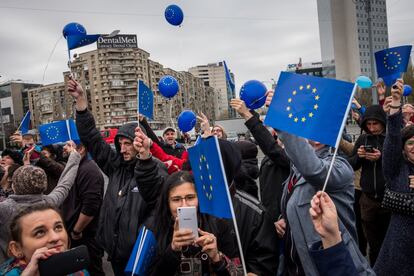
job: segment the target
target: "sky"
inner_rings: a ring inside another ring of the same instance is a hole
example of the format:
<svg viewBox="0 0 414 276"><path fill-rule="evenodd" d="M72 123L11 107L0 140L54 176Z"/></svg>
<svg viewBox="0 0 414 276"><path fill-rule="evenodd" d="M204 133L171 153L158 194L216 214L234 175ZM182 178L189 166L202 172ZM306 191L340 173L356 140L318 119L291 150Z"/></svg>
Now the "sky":
<svg viewBox="0 0 414 276"><path fill-rule="evenodd" d="M0 82L21 79L28 82L47 84L63 81L62 72L67 70L68 57L66 43L62 35L62 29L67 23L77 22L83 25L89 34L108 33L116 29L126 34L137 34L138 46L150 53L151 59L177 71L186 70L194 66L226 60L227 65L235 75L237 91L245 81L254 79L262 81L270 88L273 79L277 80L280 72L286 69L288 64L297 63L301 56L303 62L313 62L321 60L317 7L316 0L178 0L174 1L154 0L120 0L116 1L98 0L75 0L71 1L51 0L0 0ZM387 0L388 27L390 46L414 43L414 32L410 31L414 22L414 0ZM170 4L178 4L184 12L184 21L181 27L169 26L164 17L164 10ZM74 51L79 53L94 49L97 46L87 46Z"/></svg>

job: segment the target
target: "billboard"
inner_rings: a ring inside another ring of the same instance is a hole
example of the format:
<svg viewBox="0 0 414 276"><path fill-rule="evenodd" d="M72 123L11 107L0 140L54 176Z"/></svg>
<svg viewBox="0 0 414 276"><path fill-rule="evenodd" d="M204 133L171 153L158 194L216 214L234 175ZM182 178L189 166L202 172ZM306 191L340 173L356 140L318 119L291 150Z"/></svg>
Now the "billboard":
<svg viewBox="0 0 414 276"><path fill-rule="evenodd" d="M97 42L97 48L99 49L112 48L137 48L137 37L136 35L126 34L120 34L112 37L100 36Z"/></svg>

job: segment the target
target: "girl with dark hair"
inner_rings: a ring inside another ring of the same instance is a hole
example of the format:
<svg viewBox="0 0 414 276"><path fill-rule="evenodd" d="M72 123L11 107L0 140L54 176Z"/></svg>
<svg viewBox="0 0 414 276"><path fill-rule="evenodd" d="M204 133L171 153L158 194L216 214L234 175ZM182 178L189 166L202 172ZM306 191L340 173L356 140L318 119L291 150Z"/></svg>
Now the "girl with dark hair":
<svg viewBox="0 0 414 276"><path fill-rule="evenodd" d="M174 173L165 179L159 174L157 164L150 154L150 140L138 130L134 143L138 153L138 161L135 168L135 174L140 193L147 203L149 208L154 214L145 223L154 233L158 243L157 254L151 266L151 275L236 275L241 274L241 266L236 247L234 243L233 229L229 221L217 218L198 212L199 238L195 239L191 230L179 229L177 217L177 207L193 206L198 208L198 199L192 175L188 172L182 171Z"/></svg>
<svg viewBox="0 0 414 276"><path fill-rule="evenodd" d="M10 225L10 230L12 238L9 244L9 251L12 257L0 267L0 274L8 276L23 275L39 275L39 261L44 260L55 254L66 251L69 247L68 245L69 241L67 232L64 226L63 220L57 208L45 203L30 205L20 210L13 219ZM70 275L80 276L85 275L89 275L87 271L83 270Z"/></svg>

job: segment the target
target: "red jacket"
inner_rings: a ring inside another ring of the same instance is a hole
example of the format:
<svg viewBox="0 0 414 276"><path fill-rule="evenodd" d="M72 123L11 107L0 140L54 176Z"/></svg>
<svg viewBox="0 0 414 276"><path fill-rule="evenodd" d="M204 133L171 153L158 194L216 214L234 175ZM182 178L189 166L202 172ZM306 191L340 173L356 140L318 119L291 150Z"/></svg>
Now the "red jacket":
<svg viewBox="0 0 414 276"><path fill-rule="evenodd" d="M152 145L150 149L152 155L160 160L167 166L168 172L170 175L174 172L179 171L181 170L184 163L188 161L188 152L184 151L180 159L174 156L166 154L162 148L156 143L152 143Z"/></svg>

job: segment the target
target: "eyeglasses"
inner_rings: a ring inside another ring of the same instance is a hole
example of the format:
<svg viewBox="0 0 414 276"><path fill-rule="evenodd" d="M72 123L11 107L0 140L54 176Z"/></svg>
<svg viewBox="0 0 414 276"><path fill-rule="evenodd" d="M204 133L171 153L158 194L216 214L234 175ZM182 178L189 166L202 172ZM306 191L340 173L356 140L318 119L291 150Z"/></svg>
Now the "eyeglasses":
<svg viewBox="0 0 414 276"><path fill-rule="evenodd" d="M178 204L182 202L182 200L184 200L188 203L193 202L196 198L197 200L197 195L195 194L188 194L183 197L179 196L175 196L170 198L170 202L175 203L173 204Z"/></svg>

